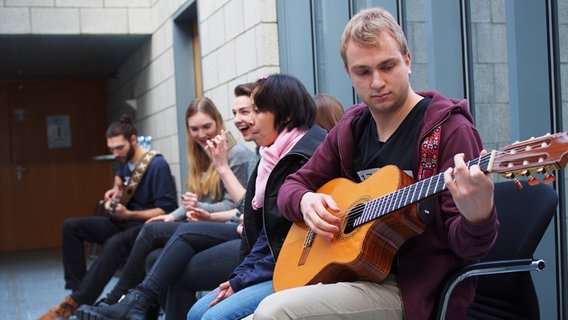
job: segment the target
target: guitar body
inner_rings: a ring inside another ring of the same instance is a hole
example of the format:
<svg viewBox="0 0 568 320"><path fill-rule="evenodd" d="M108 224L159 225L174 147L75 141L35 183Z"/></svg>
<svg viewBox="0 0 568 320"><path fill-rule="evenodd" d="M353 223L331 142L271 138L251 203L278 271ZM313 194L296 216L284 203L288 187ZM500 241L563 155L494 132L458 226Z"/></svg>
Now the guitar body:
<svg viewBox="0 0 568 320"><path fill-rule="evenodd" d="M331 242L316 235L310 245L304 248L309 229L302 221L293 224L286 238L276 264L273 281L275 291L312 284L362 280L377 282L383 280L389 274L393 259L399 247L408 239L422 233L426 225L418 218L416 205L410 205L354 228L348 228L347 215L352 209L356 210L371 200L388 194L413 183L413 179L395 166L388 166L379 170L366 180L358 184L343 178L337 178L323 185L318 191L332 196L339 207L343 223L341 232Z"/></svg>

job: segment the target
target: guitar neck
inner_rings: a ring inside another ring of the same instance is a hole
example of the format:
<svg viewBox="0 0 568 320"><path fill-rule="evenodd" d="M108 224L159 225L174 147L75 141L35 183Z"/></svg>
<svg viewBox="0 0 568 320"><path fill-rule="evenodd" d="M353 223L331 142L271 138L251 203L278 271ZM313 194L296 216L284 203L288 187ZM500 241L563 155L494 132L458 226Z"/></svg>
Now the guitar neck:
<svg viewBox="0 0 568 320"><path fill-rule="evenodd" d="M360 216L353 221L353 227L359 226L365 223L376 219L405 207L422 201L447 189L444 179L444 174L442 173L436 175L395 191L391 193L370 201L365 204ZM473 165L479 165L484 174L490 172L491 162L493 153L465 162L467 168Z"/></svg>

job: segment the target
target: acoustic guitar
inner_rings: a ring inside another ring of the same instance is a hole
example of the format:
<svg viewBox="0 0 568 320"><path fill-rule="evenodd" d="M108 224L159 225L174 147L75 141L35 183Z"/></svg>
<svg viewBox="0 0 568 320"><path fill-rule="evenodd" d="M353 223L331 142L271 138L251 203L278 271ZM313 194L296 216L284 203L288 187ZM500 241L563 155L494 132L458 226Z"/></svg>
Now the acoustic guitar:
<svg viewBox="0 0 568 320"><path fill-rule="evenodd" d="M414 183L413 179L395 166L385 166L361 183L356 183L344 178L334 179L323 185L317 192L331 195L341 210L335 214L342 219L340 231L332 242L318 236L302 222L295 222L288 233L276 263L273 280L274 291L312 284L362 280L378 282L384 279L389 273L393 259L398 249L406 240L421 234L426 226L419 217L417 211L417 203L446 190L443 173L431 177ZM535 185L541 181L533 175L542 174L544 183L551 183L555 178L551 171L565 167L568 160L568 133L557 133L519 142L467 162L465 166L478 165L484 173L498 173L516 182L518 187L522 187L517 178L522 176L528 178L529 185Z"/></svg>

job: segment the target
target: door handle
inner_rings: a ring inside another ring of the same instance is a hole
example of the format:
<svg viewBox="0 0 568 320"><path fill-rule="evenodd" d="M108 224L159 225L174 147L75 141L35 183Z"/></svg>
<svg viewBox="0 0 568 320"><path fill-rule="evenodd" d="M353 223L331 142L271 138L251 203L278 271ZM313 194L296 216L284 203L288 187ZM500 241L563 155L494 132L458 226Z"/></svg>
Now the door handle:
<svg viewBox="0 0 568 320"><path fill-rule="evenodd" d="M17 180L20 181L22 180L23 176L23 174L29 172L29 168L23 167L19 165L16 168L16 172Z"/></svg>

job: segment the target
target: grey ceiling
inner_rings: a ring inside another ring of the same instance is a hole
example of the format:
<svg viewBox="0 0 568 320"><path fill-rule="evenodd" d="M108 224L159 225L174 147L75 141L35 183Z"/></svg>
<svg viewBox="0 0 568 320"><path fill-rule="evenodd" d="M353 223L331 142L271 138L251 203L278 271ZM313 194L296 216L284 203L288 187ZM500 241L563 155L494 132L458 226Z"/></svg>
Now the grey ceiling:
<svg viewBox="0 0 568 320"><path fill-rule="evenodd" d="M137 49L150 38L150 35L23 35L7 36L0 36L0 79L6 80L48 78L79 77L106 77L111 76L117 72L119 66Z"/></svg>

